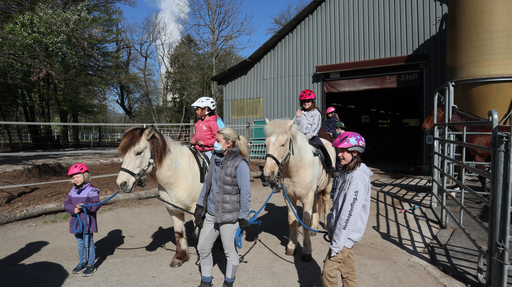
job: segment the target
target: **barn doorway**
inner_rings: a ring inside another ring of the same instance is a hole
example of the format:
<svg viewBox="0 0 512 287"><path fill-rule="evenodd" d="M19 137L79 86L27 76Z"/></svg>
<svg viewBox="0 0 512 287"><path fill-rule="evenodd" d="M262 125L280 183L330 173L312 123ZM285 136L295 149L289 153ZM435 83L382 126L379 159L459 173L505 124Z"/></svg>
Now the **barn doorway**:
<svg viewBox="0 0 512 287"><path fill-rule="evenodd" d="M326 105L335 107L341 121L345 123L349 130L361 133L367 142L367 149L364 155L364 161L384 170L415 173L420 172L423 158L423 136L421 128L423 113L423 85L415 86L339 92L326 93Z"/></svg>

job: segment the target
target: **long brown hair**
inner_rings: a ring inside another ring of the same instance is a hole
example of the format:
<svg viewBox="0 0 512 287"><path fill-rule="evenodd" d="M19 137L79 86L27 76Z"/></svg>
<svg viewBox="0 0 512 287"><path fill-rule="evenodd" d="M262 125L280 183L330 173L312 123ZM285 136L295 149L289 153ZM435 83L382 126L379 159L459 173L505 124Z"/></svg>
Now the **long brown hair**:
<svg viewBox="0 0 512 287"><path fill-rule="evenodd" d="M361 166L362 161L361 154L359 151L356 157L355 155L355 158L352 151L352 156L354 157L352 162L347 165L343 166L342 167L342 171L346 173L352 171L356 169Z"/></svg>

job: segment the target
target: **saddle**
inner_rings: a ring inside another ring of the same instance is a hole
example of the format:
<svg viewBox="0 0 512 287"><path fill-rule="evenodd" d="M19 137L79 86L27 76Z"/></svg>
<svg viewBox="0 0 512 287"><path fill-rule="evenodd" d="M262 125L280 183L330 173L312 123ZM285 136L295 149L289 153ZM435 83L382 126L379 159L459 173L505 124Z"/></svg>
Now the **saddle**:
<svg viewBox="0 0 512 287"><path fill-rule="evenodd" d="M311 140L308 140L309 144L314 147L313 155L316 157L318 157L322 165L327 172L329 170L326 165L325 161L325 157L323 152L322 151L322 147L318 144L315 142Z"/></svg>
<svg viewBox="0 0 512 287"><path fill-rule="evenodd" d="M205 154L198 151L192 146L188 146L189 150L191 151L195 158L199 168L200 176L200 183L204 183L205 181L206 174L208 170L209 164L209 160Z"/></svg>

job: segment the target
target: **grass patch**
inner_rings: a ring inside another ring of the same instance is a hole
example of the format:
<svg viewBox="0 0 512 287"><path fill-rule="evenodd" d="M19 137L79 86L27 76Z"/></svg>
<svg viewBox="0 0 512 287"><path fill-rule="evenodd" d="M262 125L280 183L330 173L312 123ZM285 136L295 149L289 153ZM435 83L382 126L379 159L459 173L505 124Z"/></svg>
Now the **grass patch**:
<svg viewBox="0 0 512 287"><path fill-rule="evenodd" d="M65 212L66 213L62 213L54 215L53 217L49 219L44 221L43 223L56 223L66 221L68 221L71 215L69 213Z"/></svg>

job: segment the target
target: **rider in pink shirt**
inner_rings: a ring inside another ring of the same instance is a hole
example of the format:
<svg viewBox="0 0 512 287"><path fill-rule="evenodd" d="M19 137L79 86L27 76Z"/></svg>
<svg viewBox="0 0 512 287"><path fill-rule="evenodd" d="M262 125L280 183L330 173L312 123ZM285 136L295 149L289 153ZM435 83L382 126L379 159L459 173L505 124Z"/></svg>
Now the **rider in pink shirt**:
<svg viewBox="0 0 512 287"><path fill-rule="evenodd" d="M204 152L210 159L215 141L216 132L220 128L217 122L219 118L215 113L216 107L216 103L212 98L208 97L201 97L195 102L191 105L196 108L196 114L199 120L195 125L195 132L193 138L191 139L191 143L198 151L202 152L202 145L204 145Z"/></svg>

